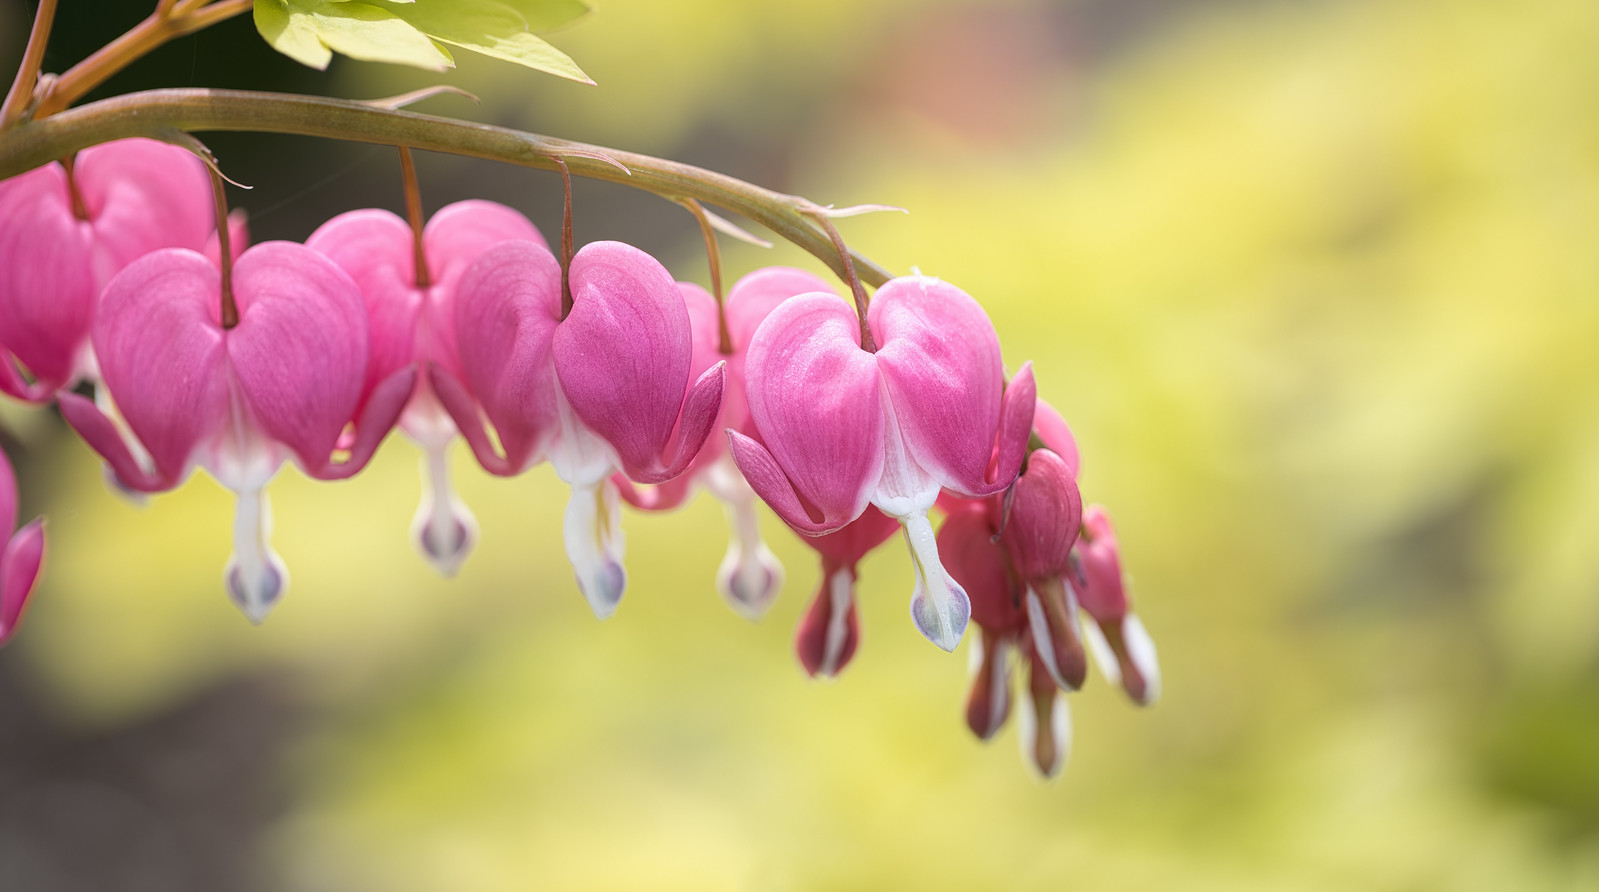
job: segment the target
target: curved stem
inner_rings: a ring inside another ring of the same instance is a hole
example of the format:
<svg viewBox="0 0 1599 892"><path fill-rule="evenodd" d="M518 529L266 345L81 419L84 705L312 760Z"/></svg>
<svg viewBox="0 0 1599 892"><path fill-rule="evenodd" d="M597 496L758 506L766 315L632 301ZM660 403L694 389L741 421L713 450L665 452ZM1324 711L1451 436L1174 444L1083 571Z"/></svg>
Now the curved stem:
<svg viewBox="0 0 1599 892"><path fill-rule="evenodd" d="M208 166L212 183L219 249L220 289L220 322L225 331L238 325L239 314L232 287L231 275L232 267L232 250L228 219L228 207L224 182L219 170L213 166Z"/></svg>
<svg viewBox="0 0 1599 892"><path fill-rule="evenodd" d="M844 242L840 233L825 213L812 213L825 231L838 254L844 269L843 279L851 289L858 317L862 350L875 354L877 346L868 324L868 299L864 287L851 259L851 255Z"/></svg>
<svg viewBox="0 0 1599 892"><path fill-rule="evenodd" d="M424 241L424 218L420 192L413 157L409 148L400 145L399 150L401 163L405 205L408 223L411 229L413 238L414 264L413 285L419 289L428 288L432 283L426 257Z"/></svg>
<svg viewBox="0 0 1599 892"><path fill-rule="evenodd" d="M723 356L732 356L735 351L731 341L731 336L726 316L723 286L721 256L718 240L713 226L703 207L694 199L678 199L678 202L693 214L699 224L706 247L712 291L717 307L719 340L718 349Z"/></svg>
<svg viewBox="0 0 1599 892"><path fill-rule="evenodd" d="M562 297L561 319L565 319L570 314L574 303L570 283L570 269L574 255L573 202L570 171L564 159L557 157L556 161L562 178L563 194L563 212L560 262Z"/></svg>
<svg viewBox="0 0 1599 892"><path fill-rule="evenodd" d="M843 280L848 281L842 258L825 231L808 214L819 207L803 197L775 192L725 175L686 164L483 124L376 107L352 101L285 94L203 89L171 89L140 92L109 98L17 126L0 135L0 178L12 176L95 144L128 137L170 138L173 130L274 132L391 145L483 158L556 171L555 157L562 157L576 175L627 185L664 196L693 198L751 219L822 260ZM853 265L867 284L883 285L892 275L862 255L851 254Z"/></svg>
<svg viewBox="0 0 1599 892"><path fill-rule="evenodd" d="M208 5L196 7L191 4L174 10L162 4L147 18L64 73L52 84L36 110L35 117L41 119L67 108L123 68L169 41L184 36L253 9L253 0L218 0Z"/></svg>
<svg viewBox="0 0 1599 892"><path fill-rule="evenodd" d="M0 131L10 126L18 119L33 93L38 80L55 13L56 0L40 0L26 49L16 76L0 110Z"/></svg>

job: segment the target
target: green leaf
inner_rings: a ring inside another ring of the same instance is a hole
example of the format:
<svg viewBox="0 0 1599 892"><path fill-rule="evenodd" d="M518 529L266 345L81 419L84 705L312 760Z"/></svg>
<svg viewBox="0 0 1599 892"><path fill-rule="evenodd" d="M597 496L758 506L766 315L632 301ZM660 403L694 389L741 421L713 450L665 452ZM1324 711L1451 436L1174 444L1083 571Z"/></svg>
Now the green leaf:
<svg viewBox="0 0 1599 892"><path fill-rule="evenodd" d="M520 7L537 8L564 5L569 11L582 5L568 2L557 4L542 0L523 0L517 5L500 0L417 0L411 4L393 7L393 12L436 40L480 53L581 82L593 83L569 57L529 31L529 19Z"/></svg>
<svg viewBox="0 0 1599 892"><path fill-rule="evenodd" d="M324 70L334 51L359 60L395 63L434 70L443 70L454 66L451 57L426 34L385 7L355 0L256 0L254 10L257 28L270 45L303 64Z"/></svg>
<svg viewBox="0 0 1599 892"><path fill-rule="evenodd" d="M582 0L329 0L255 0L256 25L268 42L280 51L312 67L325 68L334 50L359 59L394 62L438 70L453 64L441 42L585 83L593 83L570 58L531 32L563 26L586 13L590 7Z"/></svg>

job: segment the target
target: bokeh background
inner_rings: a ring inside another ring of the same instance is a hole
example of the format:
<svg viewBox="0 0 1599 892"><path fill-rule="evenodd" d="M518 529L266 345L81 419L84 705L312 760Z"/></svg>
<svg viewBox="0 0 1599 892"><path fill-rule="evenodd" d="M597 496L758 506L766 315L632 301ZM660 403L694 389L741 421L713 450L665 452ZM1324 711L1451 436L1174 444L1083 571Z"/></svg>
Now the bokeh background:
<svg viewBox="0 0 1599 892"><path fill-rule="evenodd" d="M511 481L491 479L457 449L459 484L484 527L480 547L456 580L437 579L407 544L419 453L395 438L360 479L329 486L286 470L270 489L293 590L266 625L253 629L222 595L231 498L204 475L138 509L107 492L96 461L51 412L4 407L5 443L21 474L25 516L49 516L49 563L22 635L0 655L0 888L8 890L878 890L882 889L1571 890L1599 888L1599 48L1599 5L1587 0L1082 0L1075 2L602 0L589 18L552 37L600 83L587 88L467 55L444 77L339 60L323 75L275 56L242 19L166 47L109 86L251 86L370 98L442 81L477 92L482 106L445 96L422 108L688 160L824 202L899 204L912 212L844 220L848 240L894 271L916 267L959 284L986 304L1012 364L1035 360L1041 393L1068 417L1083 444L1085 495L1113 509L1141 613L1160 646L1166 697L1141 711L1096 678L1073 700L1077 745L1062 781L1042 786L1022 768L1013 727L985 747L964 730L965 660L926 645L905 616L910 577L903 548L891 543L863 565L864 649L837 683L810 682L790 655L790 634L819 577L811 554L767 514L766 531L790 573L778 606L757 625L735 618L711 589L726 526L707 496L675 515L627 517L631 589L613 620L593 621L561 556L562 486L545 466ZM303 238L324 218L357 206L401 207L393 151L303 139L228 134L210 137L260 238ZM619 186L578 184L578 238L623 238L655 252L681 279L707 280L696 228L680 208ZM427 207L479 196L513 203L551 233L560 205L553 175L427 155L419 162ZM46 68L60 71L146 14L149 2L65 1ZM0 2L0 68L18 59L32 3ZM730 276L773 262L821 267L792 249L728 248Z"/></svg>

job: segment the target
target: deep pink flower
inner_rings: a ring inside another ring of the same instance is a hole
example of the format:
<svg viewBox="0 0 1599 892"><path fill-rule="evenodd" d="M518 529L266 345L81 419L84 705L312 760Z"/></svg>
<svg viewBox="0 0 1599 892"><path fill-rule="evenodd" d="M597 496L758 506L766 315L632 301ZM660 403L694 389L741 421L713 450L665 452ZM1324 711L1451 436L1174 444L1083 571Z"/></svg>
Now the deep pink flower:
<svg viewBox="0 0 1599 892"><path fill-rule="evenodd" d="M364 209L341 214L319 227L305 243L333 260L353 278L361 291L371 325L371 350L365 378L368 389L412 363L434 363L458 378L462 374L455 339L454 294L462 273L484 250L502 241L525 240L545 245L537 229L519 212L494 202L471 200L448 205L436 212L423 231L424 276L417 275L413 232L405 221L386 210ZM423 375L400 418L400 429L423 449L424 491L410 531L419 551L443 575L454 575L479 537L475 518L450 487L447 450L458 432Z"/></svg>
<svg viewBox="0 0 1599 892"><path fill-rule="evenodd" d="M1096 661L1113 684L1120 683L1130 697L1141 705L1150 705L1160 696L1160 675L1155 645L1140 619L1131 609L1117 542L1108 514L1102 506L1093 505L1084 512L1083 533L1076 549L1078 568L1069 578L1083 609L1093 618L1098 628L1087 627L1087 637L1096 654Z"/></svg>
<svg viewBox="0 0 1599 892"><path fill-rule="evenodd" d="M834 294L806 294L784 301L761 325L750 346L747 379L750 414L764 442L731 432L732 454L752 487L792 528L809 536L835 531L856 518L871 503L904 525L917 575L910 611L920 631L938 646L952 651L964 631L970 612L967 596L940 565L928 513L943 488L972 498L1004 491L1015 479L1031 428L1035 396L1030 363L1006 387L997 335L978 302L955 287L927 276L895 278L876 292L867 317L878 351L862 349L859 323L852 307ZM999 451L993 475L988 472L996 447Z"/></svg>
<svg viewBox="0 0 1599 892"><path fill-rule="evenodd" d="M44 547L43 518L37 518L17 531L18 495L14 471L6 455L0 450L0 534L7 536L7 542L0 554L0 645L4 645L16 631L36 582L42 563Z"/></svg>
<svg viewBox="0 0 1599 892"><path fill-rule="evenodd" d="M1077 627L1076 605L1063 579L1069 568L1071 550L1077 542L1082 522L1082 500L1072 473L1061 456L1046 448L1033 451L1013 490L1001 540L1013 571L1025 588L1024 602L1036 657L1063 690L1078 690L1086 679L1087 657Z"/></svg>
<svg viewBox="0 0 1599 892"><path fill-rule="evenodd" d="M431 369L433 387L482 465L492 473L511 476L546 458L572 490L564 521L564 543L581 591L598 617L613 613L625 588L618 491L608 478L619 469L632 482L658 484L685 472L717 421L724 387L724 364L718 363L691 383L692 333L681 292L665 268L644 252L617 242L594 242L579 251L570 264L571 311L563 317L561 267L544 245L514 240L491 247L464 272L456 292L456 331L464 382L436 363ZM494 427L504 454L493 448L479 416L480 409Z"/></svg>
<svg viewBox="0 0 1599 892"><path fill-rule="evenodd" d="M834 677L847 665L858 648L860 637L855 591L858 563L864 556L891 537L901 528L898 522L869 506L858 518L835 532L804 539L822 558L822 571L819 587L796 632L795 651L802 665L810 676Z"/></svg>
<svg viewBox="0 0 1599 892"><path fill-rule="evenodd" d="M117 426L90 401L65 391L59 397L63 416L108 462L124 486L144 493L174 488L198 463L238 496L233 555L224 577L230 595L253 621L260 622L286 588L287 572L269 545L270 514L264 488L286 458L295 460L308 475L323 479L347 478L365 465L398 416L415 380L415 368L405 367L368 390L363 384L368 357L367 319L356 284L327 258L299 244L269 241L241 254L231 276L239 324L225 330L220 315L221 272L207 257L185 249L163 249L132 263L106 286L92 335L105 386L134 440L126 441ZM347 461L334 461L335 451L347 448Z"/></svg>
<svg viewBox="0 0 1599 892"><path fill-rule="evenodd" d="M18 398L40 401L77 380L97 378L89 340L97 302L106 283L125 266L149 252L170 246L203 251L215 230L210 180L201 162L187 149L148 139L126 139L87 148L76 156L70 181L66 169L57 162L0 182L0 346L0 390ZM12 359L33 375L32 385L25 381Z"/></svg>
<svg viewBox="0 0 1599 892"><path fill-rule="evenodd" d="M783 580L783 567L761 539L755 507L756 496L733 461L721 436L709 436L685 474L656 487L636 488L621 474L613 478L623 499L640 510L670 510L680 506L700 484L724 504L733 533L716 577L718 591L737 613L753 620L762 616L775 599ZM749 342L762 321L783 300L801 293L829 290L827 284L813 274L795 268L771 267L754 271L737 281L726 296L725 315L729 352L722 353L722 315L713 296L698 285L679 283L691 324L693 349L690 377L696 377L721 361L726 361L726 384L717 429L733 429L758 438L749 417L744 376Z"/></svg>

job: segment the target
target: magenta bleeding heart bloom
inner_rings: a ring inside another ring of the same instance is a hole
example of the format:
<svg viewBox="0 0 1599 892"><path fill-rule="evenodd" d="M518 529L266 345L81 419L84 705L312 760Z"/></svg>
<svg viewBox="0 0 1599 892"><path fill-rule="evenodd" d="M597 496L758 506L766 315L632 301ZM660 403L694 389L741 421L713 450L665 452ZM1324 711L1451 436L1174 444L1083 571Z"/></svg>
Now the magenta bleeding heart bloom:
<svg viewBox="0 0 1599 892"><path fill-rule="evenodd" d="M455 339L454 296L461 274L486 249L503 241L522 240L546 244L537 229L519 212L494 202L471 200L451 204L436 212L422 232L424 269L417 270L414 236L406 221L385 210L365 209L341 214L316 229L305 245L329 257L350 275L361 290L371 327L371 347L365 382L369 389L411 363L434 363L458 378L462 375ZM475 519L450 485L447 451L458 432L423 375L398 422L402 431L422 448L424 491L410 531L422 555L443 575L453 576L474 546L479 534Z"/></svg>
<svg viewBox="0 0 1599 892"><path fill-rule="evenodd" d="M1076 548L1077 572L1068 576L1084 611L1094 619L1097 626L1086 626L1087 637L1102 671L1113 684L1120 684L1132 700L1141 705L1149 705L1159 698L1160 674L1154 642L1141 621L1131 609L1117 541L1107 512L1102 506L1093 505L1084 512L1082 537Z"/></svg>
<svg viewBox="0 0 1599 892"><path fill-rule="evenodd" d="M107 284L92 335L105 386L134 440L127 442L116 424L88 400L67 392L58 396L64 417L108 462L123 485L139 492L163 491L178 485L198 463L237 495L233 555L224 576L229 594L251 620L259 623L284 592L287 571L269 545L270 511L264 488L286 458L296 461L308 475L322 479L343 479L361 470L396 420L412 387L416 369L406 366L370 388L364 385L369 343L366 314L354 282L330 260L298 243L268 242L243 252L230 277L238 311L238 325L226 329L221 322L221 272L207 257L184 249L163 249L134 262ZM347 460L335 461L336 451L348 451Z"/></svg>
<svg viewBox="0 0 1599 892"><path fill-rule="evenodd" d="M900 523L869 506L858 518L835 532L804 539L822 558L822 572L819 587L797 630L795 641L796 656L811 677L834 677L847 665L858 648L860 637L855 588L858 577L857 564L865 555L890 538L900 529Z"/></svg>
<svg viewBox="0 0 1599 892"><path fill-rule="evenodd" d="M77 154L71 173L58 162L0 181L0 390L18 398L39 402L78 380L95 380L98 376L89 338L100 293L111 278L128 264L157 249L177 246L203 252L215 230L210 180L201 162L187 149L148 139L125 139L88 148ZM13 360L33 376L31 385L22 377Z"/></svg>
<svg viewBox="0 0 1599 892"><path fill-rule="evenodd" d="M724 504L733 534L716 578L718 592L737 613L753 620L763 615L775 599L783 580L783 567L761 538L755 508L756 496L729 455L724 437L709 437L685 474L656 487L636 488L620 474L613 478L623 499L640 510L661 511L680 507L700 484ZM762 321L781 301L801 293L829 290L828 285L815 275L795 268L767 267L743 276L729 291L723 311L708 291L690 283L678 283L690 318L693 342L691 377L697 377L720 361L726 361L726 384L717 429L732 429L758 438L749 416L744 377L749 343ZM724 318L727 337L725 354L722 336Z"/></svg>
<svg viewBox="0 0 1599 892"><path fill-rule="evenodd" d="M0 526L0 532L8 537L0 558L0 646L4 645L16 631L35 585L42 564L44 548L43 518L37 518L19 530L15 529L18 510L18 495L14 471L7 456L0 450Z"/></svg>
<svg viewBox="0 0 1599 892"><path fill-rule="evenodd" d="M547 458L572 491L564 519L564 543L581 591L598 617L613 613L625 588L618 488L609 479L617 470L634 482L656 484L672 480L688 468L715 424L723 396L725 364L719 362L690 383L693 348L690 321L680 290L664 267L644 252L618 242L595 242L578 251L569 268L571 311L563 314L561 265L541 243L512 240L487 249L463 274L456 292L456 334L464 381L439 364L431 365L432 385L482 465L492 473L511 476ZM504 453L495 450L483 426L480 411L493 425Z"/></svg>
<svg viewBox="0 0 1599 892"><path fill-rule="evenodd" d="M858 319L849 304L833 294L804 294L781 303L762 324L749 347L747 382L750 413L764 443L736 432L729 434L734 458L752 487L793 529L810 536L833 532L856 518L871 504L903 524L917 575L910 611L921 633L940 647L952 651L962 636L970 614L968 596L941 566L928 513L943 488L970 498L1002 492L1016 479L1031 428L1035 396L1030 363L1006 386L997 335L980 305L961 290L928 276L909 276L885 283L872 300L867 320L877 351L863 349Z"/></svg>

